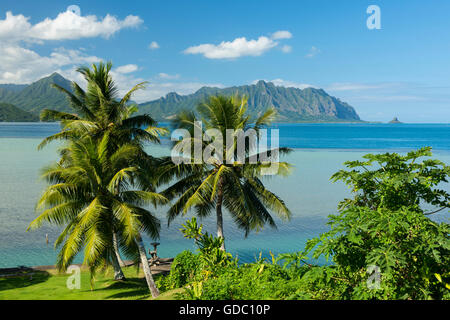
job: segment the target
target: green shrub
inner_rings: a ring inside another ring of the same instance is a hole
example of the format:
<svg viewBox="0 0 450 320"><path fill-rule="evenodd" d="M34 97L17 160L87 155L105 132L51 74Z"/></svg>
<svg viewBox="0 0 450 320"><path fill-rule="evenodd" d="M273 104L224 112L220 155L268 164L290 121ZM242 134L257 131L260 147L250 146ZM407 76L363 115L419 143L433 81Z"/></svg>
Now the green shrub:
<svg viewBox="0 0 450 320"><path fill-rule="evenodd" d="M332 177L336 180L342 180L349 185L354 193L354 198L343 201L340 205L340 213L329 217L330 231L308 242L305 254L318 245L313 255L331 257L336 266L334 278L338 279L340 288L345 287L341 299L445 299L450 296L449 292L450 273L448 267L450 263L450 227L448 223L437 223L428 218L429 215L450 208L450 195L445 191L437 188L438 184L448 182L450 167L437 160L420 160L419 158L431 155L430 149L426 148L401 156L395 153L389 153L378 155L366 155L367 162L354 161L346 162L351 171L342 170ZM437 206L432 212L421 207L422 203Z"/></svg>
<svg viewBox="0 0 450 320"><path fill-rule="evenodd" d="M173 261L169 275L161 279L159 285L167 290L182 287L191 282L195 280L198 275L199 275L203 268L203 264L202 260L200 256L195 254L190 251L183 251L175 257L174 261Z"/></svg>

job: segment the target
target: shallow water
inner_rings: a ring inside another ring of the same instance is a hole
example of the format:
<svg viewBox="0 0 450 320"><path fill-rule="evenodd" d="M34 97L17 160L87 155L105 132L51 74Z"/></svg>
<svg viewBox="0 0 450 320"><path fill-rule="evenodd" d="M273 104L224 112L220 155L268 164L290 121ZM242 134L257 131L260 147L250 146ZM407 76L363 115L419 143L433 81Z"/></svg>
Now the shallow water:
<svg viewBox="0 0 450 320"><path fill-rule="evenodd" d="M364 145L373 146L366 141L378 141L371 149L383 150L390 149L404 151L421 146L430 145L436 148L435 157L450 164L450 142L446 144L450 136L450 125L424 125L411 125L416 127L416 133L410 135L411 128L401 129L412 138L397 138L402 140L390 147L385 144L389 137L379 137L379 132L364 127L339 125L297 125L279 125L281 145L297 148L308 129L311 133L310 142L302 144L305 149L298 149L283 159L295 165L292 175L286 178L277 177L266 180L268 188L283 198L292 212L292 221L286 222L276 219L278 227L276 230L268 228L245 238L243 232L235 228L232 221L225 215L225 233L227 249L232 253L238 255L241 261L253 261L261 251L265 257L270 252L277 253L301 250L307 240L326 230L327 215L335 213L337 203L349 194L347 187L340 183L333 184L328 180L332 174L343 167L342 163L348 160L359 159L365 154L374 150L362 150ZM52 245L57 235L57 228L46 226L38 230L26 232L26 228L35 216L34 206L45 185L39 178L39 169L57 159L57 146L53 143L40 152L35 149L43 137L58 131L58 124L0 124L0 267L10 267L20 265L49 265L55 263L56 253ZM195 249L191 240L184 239L179 231L180 225L192 215L178 218L168 227L165 221L165 208L160 208L155 212L162 222L159 255L163 257L172 257L186 249ZM168 146L153 146L148 151L155 155L169 154ZM202 221L207 231L214 232L215 223L213 217ZM435 217L441 219L449 218L447 213L441 213ZM50 245L45 244L45 234L49 235ZM313 147L311 141L315 141L320 147ZM388 127L387 131L399 129ZM299 138L292 136L296 131ZM151 241L145 238L147 246ZM448 184L444 188L450 191ZM81 256L76 261L81 262Z"/></svg>

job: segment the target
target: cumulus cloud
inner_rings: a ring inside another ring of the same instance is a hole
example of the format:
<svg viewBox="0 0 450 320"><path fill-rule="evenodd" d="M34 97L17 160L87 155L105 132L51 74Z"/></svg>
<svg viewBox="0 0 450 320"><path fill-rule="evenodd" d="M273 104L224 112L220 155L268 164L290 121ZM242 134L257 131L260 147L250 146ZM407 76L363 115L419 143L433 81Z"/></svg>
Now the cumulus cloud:
<svg viewBox="0 0 450 320"><path fill-rule="evenodd" d="M155 50L160 48L159 44L155 41L153 41L148 45L150 46L148 46L150 50Z"/></svg>
<svg viewBox="0 0 450 320"><path fill-rule="evenodd" d="M201 54L205 57L211 59L232 59L247 56L259 56L280 44L277 39L286 39L292 37L291 33L287 31L276 31L271 37L261 36L257 39L253 39L247 40L245 37L237 38L232 41L224 41L219 44L203 44L195 46L192 46L183 51L186 54Z"/></svg>
<svg viewBox="0 0 450 320"><path fill-rule="evenodd" d="M178 74L172 75L165 73L159 73L158 76L159 78L164 79L179 79L180 77L180 75Z"/></svg>
<svg viewBox="0 0 450 320"><path fill-rule="evenodd" d="M108 14L101 20L94 15L82 16L77 12L69 8L66 12L59 13L55 19L47 18L33 25L29 22L29 18L21 14L15 15L8 10L5 20L0 19L0 83L29 83L37 80L56 71L63 73L70 73L74 66L82 64L89 64L100 61L99 57L86 55L82 50L69 50L62 48L55 49L46 57L31 49L30 44L43 44L47 41L62 40L69 40L94 37L103 37L108 38L120 30L126 28L138 27L143 22L139 17L131 15L122 20ZM132 72L136 66L128 65L117 69L122 72Z"/></svg>
<svg viewBox="0 0 450 320"><path fill-rule="evenodd" d="M116 69L115 71L122 74L125 74L134 72L138 70L138 66L134 64L126 64L128 65L124 65L117 68Z"/></svg>
<svg viewBox="0 0 450 320"><path fill-rule="evenodd" d="M275 40L282 39L288 39L292 38L292 33L288 31L284 30L280 31L278 31L273 33L271 37L271 38Z"/></svg>
<svg viewBox="0 0 450 320"><path fill-rule="evenodd" d="M102 19L97 18L95 15L81 16L71 11L66 11L58 14L55 19L47 18L33 26L29 21L29 17L26 17L21 14L15 16L12 12L8 11L4 20L0 20L0 40L8 41L15 40L33 41L52 40L70 40L84 38L101 37L108 38L120 30L126 28L133 28L138 26L144 21L137 16L129 15L122 20L108 14Z"/></svg>
<svg viewBox="0 0 450 320"><path fill-rule="evenodd" d="M130 74L119 74L113 71L112 75L119 89L119 94L123 95L131 88L138 83L148 81L145 89L136 91L133 95L132 99L138 103L146 102L157 99L164 96L170 92L176 92L179 94L184 95L193 93L202 87L206 86L215 87L225 87L219 83L206 83L195 81L186 81L182 82L171 79L156 77L151 79L147 79L139 77L135 77Z"/></svg>
<svg viewBox="0 0 450 320"><path fill-rule="evenodd" d="M226 41L222 42L218 45L208 44L203 44L187 48L183 53L190 54L203 54L206 58L213 59L230 59L245 56L259 56L277 45L277 43L271 39L261 35L257 40L248 40L244 37L236 39L232 41Z"/></svg>
<svg viewBox="0 0 450 320"><path fill-rule="evenodd" d="M69 50L62 48L56 49L48 56L42 56L32 50L16 45L4 46L0 45L0 83L29 83L52 73L56 70L70 65L81 64L89 64L100 61L99 57L86 55L78 50Z"/></svg>

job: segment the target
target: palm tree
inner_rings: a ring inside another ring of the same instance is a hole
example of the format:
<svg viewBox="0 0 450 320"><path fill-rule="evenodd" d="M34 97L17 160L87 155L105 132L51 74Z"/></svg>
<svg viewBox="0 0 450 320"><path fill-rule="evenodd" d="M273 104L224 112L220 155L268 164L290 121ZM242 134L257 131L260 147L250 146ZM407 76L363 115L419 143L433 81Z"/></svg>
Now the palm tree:
<svg viewBox="0 0 450 320"><path fill-rule="evenodd" d="M87 82L87 91L83 90L76 82L72 82L72 92L56 84L52 85L67 95L70 105L75 113L70 113L47 109L41 111L41 121L61 121L61 132L45 138L39 146L39 150L50 142L56 140L66 140L72 138L79 138L87 135L100 140L106 132L110 132L110 141L116 148L125 143L137 143L150 142L159 143L159 135L166 133L165 129L158 127L156 121L148 115L132 115L139 110L136 105L129 105L133 93L145 87L146 82L138 83L119 100L118 95L118 90L110 74L112 65L109 61L106 65L101 62L97 65L93 64L91 69L82 66L76 70L82 74Z"/></svg>
<svg viewBox="0 0 450 320"><path fill-rule="evenodd" d="M152 190L135 189L140 177L146 174L138 167L132 165L141 154L141 149L133 144L124 144L111 154L108 149L110 134L105 134L100 143L89 137L72 141L62 150L63 160L44 169L43 176L49 184L38 203L37 208L41 213L30 225L28 229L39 228L45 221L65 227L55 242L55 247L61 246L56 265L60 271L65 271L79 252L84 248L84 264L89 265L92 277L104 261L111 261L117 264L113 243L113 230L115 230L120 243L124 244L128 254L137 253L143 266L146 281L153 297L159 294L152 277L141 236L141 232L145 232L152 237L158 237L160 224L158 219L149 211L140 206L148 204L158 205L166 203L167 199Z"/></svg>
<svg viewBox="0 0 450 320"><path fill-rule="evenodd" d="M53 110L44 109L41 114L41 121L61 121L61 132L48 137L43 140L38 148L42 148L51 141L58 140L80 139L87 137L100 141L105 134L109 134L108 149L110 153L119 149L122 145L131 143L141 147L146 142L159 143L159 135L164 134L166 130L158 127L156 122L148 115L134 115L138 110L136 105L128 105L134 91L144 88L145 82L136 85L121 98L117 97L118 90L110 74L112 63L105 64L101 62L97 65L93 64L91 69L84 67L77 68L87 82L87 91L83 90L76 82L72 82L73 93L60 86L55 84L54 87L66 94L74 113L70 113ZM113 230L113 246L115 250L117 261L113 261L116 280L124 280L125 278L120 267L124 265L119 253L119 246L115 230ZM158 160L153 158L142 151L140 155L141 166L145 166L150 175ZM119 189L114 191L118 193Z"/></svg>
<svg viewBox="0 0 450 320"><path fill-rule="evenodd" d="M238 162L237 153L237 140L229 147L223 138L219 143L222 144L223 155L216 151L212 153L211 157L200 164L190 163L173 164L169 158L159 177L159 183L166 183L175 177L179 180L161 193L170 199L177 199L168 212L169 223L181 213L185 214L189 209L194 208L198 217L204 217L210 214L215 208L217 223L217 236L224 239L223 222L223 206L227 209L238 227L244 230L246 237L251 230L259 230L266 224L277 227L268 209L276 213L283 219L290 219L290 212L283 201L276 195L266 189L261 179L263 170L269 167L270 163L262 161L261 154L256 154L257 159L256 163L251 163L250 159L256 155L255 143L248 138L245 142L245 158ZM247 100L238 96L231 97L213 96L205 103L200 104L197 108L198 116L192 112L181 112L173 122L174 128L188 130L190 137L175 143L174 147L181 151L186 145L187 140L192 146L193 151L195 142L202 146L202 154L208 147L206 143L198 140L194 135L195 129L200 130L204 134L210 129L218 130L222 136L226 138L227 130L231 129L235 131L253 129L259 135L261 129L269 125L276 116L275 109L269 109L253 121L247 114ZM290 165L284 162L277 162L278 168L276 174L285 175L289 173ZM287 147L268 151L286 153L290 151ZM221 249L226 250L224 241ZM225 159L235 160L229 162Z"/></svg>

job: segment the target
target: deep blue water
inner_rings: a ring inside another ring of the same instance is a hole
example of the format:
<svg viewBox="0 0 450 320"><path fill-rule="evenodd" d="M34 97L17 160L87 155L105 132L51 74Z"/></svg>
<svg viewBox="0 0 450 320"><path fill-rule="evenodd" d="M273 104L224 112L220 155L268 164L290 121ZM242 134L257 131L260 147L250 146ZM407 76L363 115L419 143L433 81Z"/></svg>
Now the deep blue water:
<svg viewBox="0 0 450 320"><path fill-rule="evenodd" d="M372 124L368 123L358 124L336 124L276 124L271 128L279 130L281 146L293 148L316 149L356 149L360 150L367 149L413 149L427 146L431 146L436 150L450 150L450 124ZM58 123L0 123L0 138L42 138L58 132L60 128ZM168 124L162 122L163 126Z"/></svg>
<svg viewBox="0 0 450 320"><path fill-rule="evenodd" d="M246 238L243 232L234 226L232 219L226 213L224 219L227 250L236 255L244 262L252 261L262 252L264 256L269 256L269 250L275 254L302 250L307 240L327 230L327 216L336 212L338 202L349 195L348 187L339 183L332 184L329 179L332 174L343 168L344 161L360 159L367 152L395 151L404 152L424 146L432 146L436 157L450 165L450 124L278 124L273 127L280 130L280 145L296 149L284 159L295 166L291 175L285 178L278 177L265 180L268 188L283 199L292 212L292 220L286 223L275 217L279 229L267 228ZM57 159L57 144L51 144L42 151L37 151L36 147L43 138L59 131L59 125L55 123L0 123L0 267L11 267L19 265L54 265L57 252L52 245L58 234L58 229L47 225L35 231L25 232L28 225L36 216L35 205L45 185L39 178L40 168ZM164 257L172 257L183 250L188 249L195 250L192 241L184 239L179 230L182 223L191 216L179 217L168 227L166 221L167 208L161 207L154 212L161 221L161 229L159 253ZM170 153L168 146L164 145L159 147L149 146L147 151L156 156ZM214 234L215 222L213 216L203 220L206 230ZM435 218L448 220L448 212L440 212ZM45 234L49 235L50 245L45 244ZM144 237L147 246L152 240ZM76 262L81 262L83 257L77 257ZM450 190L450 185L446 184L443 188Z"/></svg>

